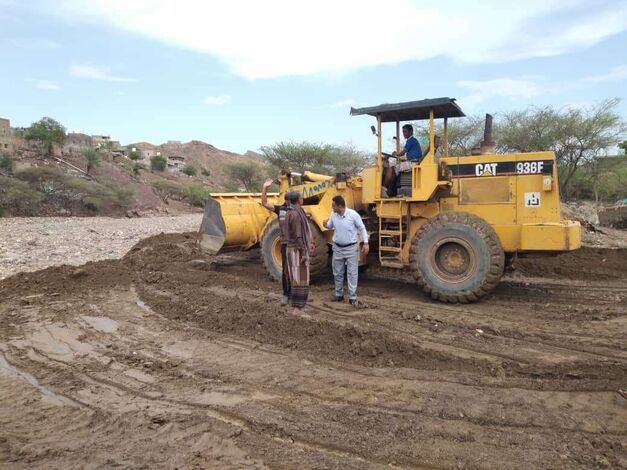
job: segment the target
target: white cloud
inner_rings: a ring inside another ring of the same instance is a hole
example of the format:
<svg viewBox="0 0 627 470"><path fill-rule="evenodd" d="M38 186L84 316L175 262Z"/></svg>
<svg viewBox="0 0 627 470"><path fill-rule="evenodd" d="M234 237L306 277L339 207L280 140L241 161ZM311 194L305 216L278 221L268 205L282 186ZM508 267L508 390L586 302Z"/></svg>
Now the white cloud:
<svg viewBox="0 0 627 470"><path fill-rule="evenodd" d="M537 76L527 76L516 78L500 78L485 80L463 80L456 83L458 87L466 90L468 94L459 100L466 107L470 107L494 98L503 98L515 101L528 99L546 93L554 93L566 90L588 88L602 82L614 82L627 80L627 65L622 65L611 68L607 73L589 76L573 80L565 80L556 82L549 85L543 82L543 77ZM567 106L577 108L590 106L594 103L587 101L578 101Z"/></svg>
<svg viewBox="0 0 627 470"><path fill-rule="evenodd" d="M209 96L203 100L204 103L210 105L223 105L228 103L231 99L232 98L228 95L224 94L224 95L213 96Z"/></svg>
<svg viewBox="0 0 627 470"><path fill-rule="evenodd" d="M112 75L109 68L105 67L99 67L91 65L86 65L72 64L69 69L70 75L76 77L96 80L118 82L136 82L138 79Z"/></svg>
<svg viewBox="0 0 627 470"><path fill-rule="evenodd" d="M36 88L46 90L59 90L60 88L58 84L56 82L47 80L33 79L26 79L25 81L29 83L32 83Z"/></svg>
<svg viewBox="0 0 627 470"><path fill-rule="evenodd" d="M582 81L587 83L596 82L610 82L627 80L627 65L621 65L612 68L608 73L600 75L595 75L584 78Z"/></svg>
<svg viewBox="0 0 627 470"><path fill-rule="evenodd" d="M162 42L217 57L235 74L252 79L284 76L343 72L365 67L445 56L461 62L472 63L503 62L533 57L557 55L592 45L614 34L627 30L627 3L602 0L530 0L516 3L493 0L478 2L455 0L436 2L424 0L359 0L300 2L289 0L242 0L235 2L204 2L193 0L133 0L95 0L88 2L77 0L43 3L48 12L62 15L70 19L105 24Z"/></svg>
<svg viewBox="0 0 627 470"><path fill-rule="evenodd" d="M340 100L333 103L322 105L317 107L317 109L331 109L342 108L354 105L356 104L356 100L352 99L347 99L343 100Z"/></svg>
<svg viewBox="0 0 627 470"><path fill-rule="evenodd" d="M458 87L468 90L469 94L459 99L459 101L469 107L493 98L507 98L515 100L531 98L541 94L545 91L538 83L530 79L497 78L489 80L477 81L466 80L457 82Z"/></svg>

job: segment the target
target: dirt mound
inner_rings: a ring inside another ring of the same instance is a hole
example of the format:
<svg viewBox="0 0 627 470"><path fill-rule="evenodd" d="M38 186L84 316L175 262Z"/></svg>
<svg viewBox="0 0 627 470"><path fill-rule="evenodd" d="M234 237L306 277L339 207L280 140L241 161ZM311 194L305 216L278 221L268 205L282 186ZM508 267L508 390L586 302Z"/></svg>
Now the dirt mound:
<svg viewBox="0 0 627 470"><path fill-rule="evenodd" d="M542 277L584 280L590 279L603 280L623 279L627 278L627 249L612 249L584 247L573 252L558 255L553 257L531 258L519 258L514 264L517 274L530 277Z"/></svg>
<svg viewBox="0 0 627 470"><path fill-rule="evenodd" d="M26 296L32 294L43 294L48 298L85 292L95 289L99 289L130 284L132 277L132 272L122 263L118 260L106 260L95 262L90 262L80 267L65 265L52 267L39 271L22 273L6 278L0 282L0 297Z"/></svg>

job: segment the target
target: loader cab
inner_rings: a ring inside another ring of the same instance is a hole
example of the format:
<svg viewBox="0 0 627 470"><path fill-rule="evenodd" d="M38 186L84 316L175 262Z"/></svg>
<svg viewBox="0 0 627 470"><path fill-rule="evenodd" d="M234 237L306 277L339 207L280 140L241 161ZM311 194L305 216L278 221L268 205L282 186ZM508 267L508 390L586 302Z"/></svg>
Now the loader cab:
<svg viewBox="0 0 627 470"><path fill-rule="evenodd" d="M370 127L377 138L377 166L365 170L365 184L372 186L373 202L378 200L429 201L440 188L450 188L452 184L444 165L440 163L439 156L448 157L448 118L466 116L452 98L437 98L408 102L382 105L362 108L351 108L351 115L369 115L376 118L376 126ZM391 180L390 162L393 156L383 150L383 143L393 137L397 154L401 149L401 127L404 123L428 120L428 137L416 136L421 144L423 157L419 164L403 163L396 161L396 194L392 196L388 190ZM435 119L443 119L443 130L441 138L435 134ZM395 125L391 133L389 124Z"/></svg>

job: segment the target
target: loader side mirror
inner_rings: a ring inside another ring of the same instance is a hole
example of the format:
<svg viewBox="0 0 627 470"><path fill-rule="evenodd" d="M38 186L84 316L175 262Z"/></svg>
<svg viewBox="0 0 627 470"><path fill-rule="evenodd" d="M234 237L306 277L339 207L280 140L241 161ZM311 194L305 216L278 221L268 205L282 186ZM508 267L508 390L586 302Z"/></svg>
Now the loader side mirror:
<svg viewBox="0 0 627 470"><path fill-rule="evenodd" d="M371 125L370 127L372 134L376 136L377 134L376 129L374 125Z"/></svg>

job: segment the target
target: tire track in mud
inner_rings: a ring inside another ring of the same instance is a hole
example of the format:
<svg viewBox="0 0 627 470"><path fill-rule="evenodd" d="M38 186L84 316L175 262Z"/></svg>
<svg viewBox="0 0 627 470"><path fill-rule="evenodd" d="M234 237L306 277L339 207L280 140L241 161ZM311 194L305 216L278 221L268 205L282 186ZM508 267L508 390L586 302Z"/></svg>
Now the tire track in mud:
<svg viewBox="0 0 627 470"><path fill-rule="evenodd" d="M216 331L270 342L278 346L290 348L296 347L300 350L311 353L327 355L329 359L357 361L366 364L381 363L392 360L395 365L430 369L463 370L468 369L489 374L489 365L486 358L456 356L436 349L427 349L417 343L417 338L403 334L399 341L397 331L374 331L348 321L342 323L290 317L281 313L272 315L261 313L257 310L257 316L234 316L227 313L219 318L219 325L208 320L197 314L196 319ZM226 299L243 301L258 304L259 292L247 294L240 288L237 292L211 287L202 289L207 293L219 295ZM166 301L161 307L153 303L159 296L166 297L169 308L176 304L178 308L185 308L184 302L178 303L171 295L152 292L152 301L146 301L155 310L161 312L166 308ZM263 322L262 339L249 331L255 332L252 322ZM324 345L335 349L334 354L329 354L317 341L324 341ZM237 324L240 328L236 331L225 325ZM290 323L287 333L282 330L286 323ZM355 341L359 341L361 345L355 345ZM256 310L253 305L249 310Z"/></svg>
<svg viewBox="0 0 627 470"><path fill-rule="evenodd" d="M263 433L261 424L242 414L224 410L224 408L185 400L158 397L107 378L99 377L92 373L84 372L71 365L51 358L41 351L43 356L64 368L72 370L75 377L85 382L115 389L124 393L139 397L152 403L159 403L168 406L173 405L185 408L197 408L206 411L210 417L238 427L248 431L255 430ZM485 418L477 419L467 416L460 419L453 415L449 416L435 415L411 409L379 405L363 404L352 401L324 398L316 394L300 390L296 391L288 390L292 401L297 397L304 395L311 397L320 405L339 405L343 407L356 407L374 413L383 413L398 417L427 416L438 421L461 421L480 426L491 426L503 433L505 428L532 429L546 431L557 431L576 434L586 434L595 435L599 433L589 432L556 426L529 425L490 420ZM313 450L321 451L345 458L349 457L362 462L376 463L358 454L348 452L336 446L331 448L319 442L292 437L288 430L283 430L281 434L290 436L287 442ZM284 437L271 435L270 438L285 441ZM285 388L280 388L284 399L288 397ZM620 436L605 432L605 436ZM93 408L97 406L85 404ZM278 392L273 388L273 394Z"/></svg>
<svg viewBox="0 0 627 470"><path fill-rule="evenodd" d="M521 318L519 313L516 318L508 318L508 310L517 310L509 303L506 310L496 309L502 304L492 299L484 304L490 313L477 310L478 307L469 307L465 305L450 306L446 305L437 305L430 301L424 301L419 299L405 300L395 296L394 304L407 309L415 309L419 307L418 314L427 309L432 316L427 319L446 324L466 330L470 328L475 329L478 325L485 329L492 329L492 326L483 326L487 323L495 324L499 331L496 335L516 341L535 342L558 348L570 349L574 352L581 352L616 359L624 360L626 358L612 354L606 354L602 352L563 346L563 339L571 337L594 340L598 339L599 334L585 334L569 331L564 334L564 329L569 327L572 323L572 319L565 320L540 317L534 320L545 322L540 327L528 321L522 325L522 323L529 318ZM516 336L505 334L500 329L503 324L514 328L518 331L523 327L524 331L546 336L552 335L558 338L553 342L540 338L529 340L522 338L522 334L518 332ZM368 304L376 305L379 309L398 316L402 308L389 308L388 302L383 302L369 292L361 298L367 299ZM612 336L602 331L603 339L617 340L622 341L623 335ZM548 323L561 323L561 325L553 327L548 327ZM542 307L546 307L546 302L552 299L544 299ZM603 347L608 345L600 344L594 346ZM465 325L460 328L455 323ZM382 295L388 296L384 293L378 292ZM526 304L520 304L521 308Z"/></svg>
<svg viewBox="0 0 627 470"><path fill-rule="evenodd" d="M358 462L385 466L389 459L377 460L370 456L366 457L361 453L348 450L344 447L297 436L287 429L277 429L276 425L264 424L241 413L226 411L222 408L195 402L165 398L156 398L127 386L89 374L82 374L90 381L142 398L149 402L176 405L181 407L198 408L208 412L209 417L216 419L250 432L255 432L266 438L301 447L318 452L322 452L345 459L351 459ZM453 416L435 416L413 410L402 409L404 408L367 405L343 400L329 400L318 395L302 391L298 391L290 397L283 393L282 399L290 398L293 402L300 396L305 395L314 399L318 405L336 405L353 408L358 407L363 411L374 413L382 413L396 417L411 417L424 416L438 421L463 422L482 427L489 426L496 432L508 432L508 428L549 432L559 431L573 436L582 434L594 436L601 434L608 437L620 437L622 434L588 432L555 426L546 426L503 423L486 419L473 419L469 417L457 418ZM403 468L425 468L425 465L414 466L404 462L396 467ZM256 415L259 413L250 413Z"/></svg>
<svg viewBox="0 0 627 470"><path fill-rule="evenodd" d="M38 285L27 292L59 292L58 300L67 304L67 309L46 309L46 304L16 320L0 318L0 330L12 338L20 327L31 328L40 320L76 322L77 310L93 303L119 316L116 297L121 291L136 313L128 311L116 341L119 349L101 350L115 361L115 369L96 364L87 357L77 357L73 370L54 370L66 367L49 361L37 364L25 357L23 366L43 373L42 381L84 399L82 383L88 386L87 402L107 410L97 432L121 431L108 423L128 424L145 411L134 411L150 405L150 413L172 413L166 420L178 423L203 422L207 428L225 427L219 435L240 445L272 467L307 465L323 468L423 467L592 467L604 460L618 468L623 439L620 395L604 391L609 380L622 371L580 351L570 351L581 359L580 379L564 379L572 367L550 369L545 361L517 353L517 347L546 352L548 360L558 360L558 350L528 337L509 342L512 352L487 344L488 354L467 349L464 336L475 326L464 316L473 315L455 307L438 313L439 306L425 302L425 318L442 324L443 331L433 335L422 326L400 321L394 305L376 298L377 289L363 297L375 308L353 311L332 308L315 299L329 284L314 287L314 306L321 312L310 319L294 318L278 309L278 286L260 278L261 270L246 259L240 267L236 256L213 271L190 267L189 261L199 256L182 237L171 236L144 242L123 261L107 265L107 279L98 279L98 265L84 267L85 274L73 281L71 270L50 270L45 276L58 276L54 281L36 273ZM499 319L498 309L516 309L524 315L541 306L539 301L523 298L509 304L497 296L467 310L481 310L484 319ZM538 325L536 318L522 318L517 322L512 311L502 332L516 337L515 328L560 334L561 319ZM591 339L585 329L590 318L582 315L569 331L581 334L580 340L554 335L554 340L569 348ZM227 406L197 394L206 390L249 397ZM155 386L126 378L119 367L140 369L153 375ZM188 426L175 451L194 452L187 442L198 440L204 431ZM19 309L21 286L12 281L0 287ZM528 363L491 375L490 366L513 360L526 359ZM178 340L189 345L189 356L177 356L165 345ZM83 340L98 345L103 336L88 330ZM600 329L598 334L612 346L615 339ZM155 453L160 447L158 441L143 447ZM437 352L424 351L427 340ZM413 299L401 298L409 306L416 308ZM294 460L293 455L302 451L303 461ZM67 292L62 289L64 281L73 284ZM138 296L128 295L133 282ZM424 348L412 350L414 341ZM507 360L491 353L505 353ZM46 461L54 466L54 454ZM155 434L144 434L144 442Z"/></svg>
<svg viewBox="0 0 627 470"><path fill-rule="evenodd" d="M498 334L492 334L484 332L481 336L497 339L504 338L516 342L527 343L533 345L541 344L559 350L570 352L581 353L592 356L623 361L627 360L627 356L623 355L609 354L587 349L563 345L563 339L567 339L573 337L580 339L597 339L592 335L579 335L568 333L559 333L538 328L531 326L526 326L527 334L530 332L545 336L549 334L558 337L553 341L549 341L538 338L530 339L523 338L520 333L516 336L503 333L501 327L488 326L482 328L490 330L498 329ZM470 331L474 329L472 326L461 326L443 321L442 316L449 320L457 320L461 323L470 323L472 319L463 317L467 313L474 315L473 311L464 309L463 307L451 314L442 314L439 308L428 305L423 305L441 318L425 317L426 320L430 320L457 328L461 330ZM382 310L391 315L398 315L398 308L391 309L384 303L370 296L365 296L368 301L368 305L376 305L378 309ZM413 304L396 299L395 304L401 306L410 306ZM517 325L512 321L498 318L497 322L510 324L512 327ZM495 317L484 314L482 316L494 323ZM620 340L623 336L618 336L615 338L607 338ZM605 345L599 345L595 347L610 347ZM519 357L510 359L520 361ZM476 321L475 324L480 326L480 322ZM481 349L476 352L486 352ZM511 358L504 355L503 358Z"/></svg>
<svg viewBox="0 0 627 470"><path fill-rule="evenodd" d="M279 429L272 425L260 421L251 416L220 406L186 400L176 399L163 396L157 397L145 392L108 378L84 371L80 367L52 358L42 351L36 351L43 357L71 373L72 377L85 383L106 388L141 399L149 403L162 405L170 413L174 413L192 409L202 410L208 417L248 432L254 433L264 439L277 441L287 445L297 446L311 451L324 453L334 457L369 465L376 467L389 468L387 460L379 460L370 458L341 446L296 436L288 429ZM91 410L100 410L106 412L112 412L111 403L83 403L79 399L56 393ZM418 466L405 464L397 468L429 468L422 465ZM20 368L26 368L26 364L19 364Z"/></svg>
<svg viewBox="0 0 627 470"><path fill-rule="evenodd" d="M300 391L295 391L296 396L305 394L317 400L318 403L339 405L344 406L359 407L372 412L391 414L394 416L414 416L421 413L419 411L400 408L389 407L368 405L365 406L358 403L342 400L332 400L326 399L318 395ZM501 427L528 428L536 428L541 429L546 427L540 426L510 425L501 422L497 424ZM252 348L248 345L244 344L240 341L235 340L238 350L245 349L249 349L260 350L257 348ZM491 423L485 420L482 422L468 420L476 425L490 425ZM277 393L276 388L272 388L273 394ZM281 389L283 397L285 397L284 389ZM453 417L450 421L459 421ZM445 420L448 418L440 417L435 417ZM200 330L196 326L195 330ZM426 416L434 417L427 414ZM284 353L280 355L286 356ZM555 427L555 429L563 429ZM568 428L562 428L565 430Z"/></svg>
<svg viewBox="0 0 627 470"><path fill-rule="evenodd" d="M408 334L406 329L402 330L396 327L391 327L388 323L379 321L369 314L367 321L371 324L366 331L372 331L372 325L376 326L377 333L385 332L389 336L394 335L396 342L400 338L405 338L406 344L413 344L417 340L416 335L420 336L432 345L438 345L459 350L465 350L473 354L479 354L508 360L523 365L525 364L530 365L530 360L508 354L504 354L478 347L470 347L458 343L454 344L450 341L443 341L415 330ZM198 286L196 288L221 297L229 299L235 299L246 301L253 303L258 302L260 298L270 299L275 296L263 290L240 287L234 290L228 288L228 282L223 273L218 283L226 287L216 287L215 282L209 287L204 287ZM554 351L565 351L579 355L608 359L608 355L596 352L583 351L576 348L570 348L559 345L551 344L550 342L529 340L518 337L507 337L508 340L519 343L526 343L536 347L540 344ZM568 377L571 373L575 379L581 375L581 370L575 373L565 372L560 372L554 369L550 369L531 371L526 371L520 367L514 371L520 373L526 376L551 378L557 371L559 376ZM311 307L324 311L329 315L346 320L348 325L353 328L363 323L364 319L360 317L360 323L353 323L357 319L355 315L349 315L321 306L314 302ZM448 356L448 362L462 361L463 364L464 359L458 356L451 356L450 353L444 353ZM593 376L597 369L597 365L591 365L583 372ZM394 310L383 304L379 304L383 311L390 312ZM486 365L482 366L485 373L492 374L491 367ZM581 368L581 364L573 363L570 367ZM441 355L437 357L441 360L446 360ZM619 373L614 373L614 380ZM168 300L173 303L174 299L171 298ZM499 335L492 338L500 339ZM180 285L178 289L185 290ZM437 307L429 306L429 308L435 309ZM476 369L476 360L473 365ZM610 356L611 360L617 358ZM587 357L581 357L583 361ZM616 365L609 365L615 368ZM465 332L469 329L463 329ZM424 347L421 347L424 352Z"/></svg>
<svg viewBox="0 0 627 470"><path fill-rule="evenodd" d="M402 369L393 369L389 372L385 369L376 370L366 366L343 364L336 361L327 362L318 360L318 363L327 365L339 370L343 370L351 374L356 374L367 377L378 378L402 378L409 381L419 381L425 383L447 383L452 385L471 386L478 386L488 388L534 391L538 391L538 387L527 387L519 383L512 385L505 383L474 383L467 381L440 378L436 379L428 379L422 376L420 378L412 377L403 378L406 372ZM244 339L224 333L214 333L210 340L231 347L239 351L258 351L282 357L288 357L290 353L284 352L284 349L277 349L277 345L272 347L252 339ZM169 318L145 306L144 302L139 300L141 308L146 309L152 314L167 322L172 322L180 324L199 332L203 338L207 335L207 330L198 326L189 326L189 321ZM608 392L615 393L615 389L606 389L579 387L575 390L547 387L546 384L540 389L544 392L568 392L604 393ZM276 300L280 298L279 294L266 292L267 296ZM133 294L137 296L137 292L132 288Z"/></svg>

